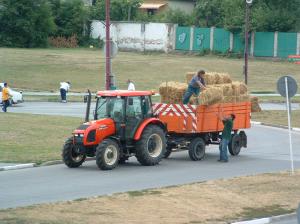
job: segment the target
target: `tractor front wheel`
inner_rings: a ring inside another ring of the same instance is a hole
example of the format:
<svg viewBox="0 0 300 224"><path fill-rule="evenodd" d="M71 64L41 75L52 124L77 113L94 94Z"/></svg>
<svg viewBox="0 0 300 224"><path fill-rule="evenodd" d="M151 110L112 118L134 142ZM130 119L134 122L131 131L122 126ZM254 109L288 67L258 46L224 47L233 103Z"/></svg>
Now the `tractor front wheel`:
<svg viewBox="0 0 300 224"><path fill-rule="evenodd" d="M70 168L75 168L81 166L84 161L85 161L86 157L86 155L85 154L81 154L77 152L76 153L76 148L74 144L73 143L73 138L68 138L65 143L63 148L62 153L63 162Z"/></svg>
<svg viewBox="0 0 300 224"><path fill-rule="evenodd" d="M136 144L136 157L140 164L147 166L155 165L159 163L162 159L165 153L166 144L166 140L164 131L158 126L154 125L148 125L144 130L142 135L140 139Z"/></svg>
<svg viewBox="0 0 300 224"><path fill-rule="evenodd" d="M96 162L99 169L104 170L111 170L115 168L118 165L120 157L120 150L119 146L117 142L111 139L105 139L97 146L96 153Z"/></svg>

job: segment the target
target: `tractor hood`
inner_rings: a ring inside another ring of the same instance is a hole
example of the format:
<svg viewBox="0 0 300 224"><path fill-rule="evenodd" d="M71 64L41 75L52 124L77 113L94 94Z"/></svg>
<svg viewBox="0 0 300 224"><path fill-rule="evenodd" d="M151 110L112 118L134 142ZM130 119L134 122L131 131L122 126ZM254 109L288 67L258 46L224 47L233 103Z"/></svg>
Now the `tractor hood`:
<svg viewBox="0 0 300 224"><path fill-rule="evenodd" d="M73 136L76 138L74 139L79 138L84 145L92 145L99 144L103 139L107 137L115 134L115 125L114 121L110 118L104 118L106 119L101 119L84 123L77 128L77 129L73 131Z"/></svg>

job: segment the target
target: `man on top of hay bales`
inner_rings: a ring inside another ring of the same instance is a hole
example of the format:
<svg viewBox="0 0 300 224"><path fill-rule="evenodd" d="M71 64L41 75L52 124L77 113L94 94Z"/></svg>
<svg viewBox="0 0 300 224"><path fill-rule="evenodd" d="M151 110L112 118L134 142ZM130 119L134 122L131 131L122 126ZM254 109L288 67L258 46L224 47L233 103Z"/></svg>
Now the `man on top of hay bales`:
<svg viewBox="0 0 300 224"><path fill-rule="evenodd" d="M233 114L228 115L230 116L225 116L222 114L220 114L216 113L217 117L223 122L224 128L222 132L221 141L219 146L220 154L220 159L217 161L222 162L228 162L228 153L227 151L228 145L231 139L231 132L233 127L233 123L235 118L235 115ZM223 114L223 109L222 112Z"/></svg>
<svg viewBox="0 0 300 224"><path fill-rule="evenodd" d="M204 79L205 71L203 70L199 70L193 77L189 83L188 88L185 93L183 97L183 104L185 104L189 103L190 98L194 93L197 97L199 95L200 91L200 90L204 90L206 85Z"/></svg>

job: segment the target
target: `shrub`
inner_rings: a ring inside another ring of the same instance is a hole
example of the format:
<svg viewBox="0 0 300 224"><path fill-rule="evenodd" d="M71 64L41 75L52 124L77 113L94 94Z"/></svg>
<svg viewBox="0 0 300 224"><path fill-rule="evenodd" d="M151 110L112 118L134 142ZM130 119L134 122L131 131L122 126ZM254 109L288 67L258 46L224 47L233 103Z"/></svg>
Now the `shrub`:
<svg viewBox="0 0 300 224"><path fill-rule="evenodd" d="M67 38L62 36L54 37L49 37L48 40L50 46L58 48L74 48L78 47L78 41L76 35L72 35L71 37Z"/></svg>

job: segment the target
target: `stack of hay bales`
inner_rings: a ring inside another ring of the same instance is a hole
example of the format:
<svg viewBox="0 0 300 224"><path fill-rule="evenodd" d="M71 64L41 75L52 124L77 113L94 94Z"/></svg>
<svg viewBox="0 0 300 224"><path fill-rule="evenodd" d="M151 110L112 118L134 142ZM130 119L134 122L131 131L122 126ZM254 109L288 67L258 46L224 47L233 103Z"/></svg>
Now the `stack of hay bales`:
<svg viewBox="0 0 300 224"><path fill-rule="evenodd" d="M190 100L190 104L195 104L210 105L218 103L232 103L250 101L250 96L249 96L247 87L243 82L232 81L232 80L229 74L225 73L207 72L204 77L204 80L206 84L206 88L198 97L192 96ZM161 103L171 103L178 104L182 103L182 99L190 81L195 74L195 72L188 72L186 75L186 83L174 82L165 82L161 84L159 88L159 92L161 96ZM251 99L253 109L251 110L260 111L258 102L258 98L254 99Z"/></svg>
<svg viewBox="0 0 300 224"><path fill-rule="evenodd" d="M231 83L232 81L230 75L226 73L208 72L204 74L204 80L207 86L208 85L214 85L218 84ZM197 72L188 72L186 75L186 83L189 83L192 78L196 73Z"/></svg>
<svg viewBox="0 0 300 224"><path fill-rule="evenodd" d="M160 85L159 90L159 92L161 96L161 102L165 103L169 103L174 104L182 103L183 96L188 86L186 83L175 82L171 81L173 82L164 82Z"/></svg>

